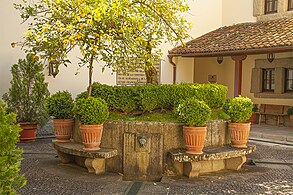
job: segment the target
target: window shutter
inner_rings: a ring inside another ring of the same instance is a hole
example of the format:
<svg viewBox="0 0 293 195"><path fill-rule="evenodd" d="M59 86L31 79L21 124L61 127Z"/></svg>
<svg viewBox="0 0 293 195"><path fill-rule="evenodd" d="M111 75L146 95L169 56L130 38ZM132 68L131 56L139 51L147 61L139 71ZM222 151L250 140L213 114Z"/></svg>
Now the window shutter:
<svg viewBox="0 0 293 195"><path fill-rule="evenodd" d="M254 68L252 69L251 80L251 85L250 92L253 93L260 93L262 90L262 72L260 68Z"/></svg>

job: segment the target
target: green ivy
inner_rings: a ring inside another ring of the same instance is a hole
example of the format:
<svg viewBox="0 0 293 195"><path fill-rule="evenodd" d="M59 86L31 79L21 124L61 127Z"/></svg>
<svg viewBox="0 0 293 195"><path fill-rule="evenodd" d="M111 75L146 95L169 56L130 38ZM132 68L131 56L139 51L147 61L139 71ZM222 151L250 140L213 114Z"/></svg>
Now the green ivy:
<svg viewBox="0 0 293 195"><path fill-rule="evenodd" d="M106 101L100 98L89 97L87 98L81 98L77 99L76 104L73 109L73 110L75 114L82 124L103 124L108 117L109 113Z"/></svg>
<svg viewBox="0 0 293 195"><path fill-rule="evenodd" d="M14 113L6 114L6 106L0 98L0 194L16 194L15 189L20 188L24 186L26 182L24 176L19 174L21 159L22 161L21 155L23 151L19 148L16 145L19 140L19 133L21 130L19 126L15 124L16 116Z"/></svg>
<svg viewBox="0 0 293 195"><path fill-rule="evenodd" d="M204 101L200 101L194 97L192 98L190 98L184 101L180 104L179 105L177 109L178 117L180 120L182 122L189 126L205 126L206 122L211 118L211 110L207 104L206 105Z"/></svg>
<svg viewBox="0 0 293 195"><path fill-rule="evenodd" d="M67 91L63 91L61 92L59 91L48 98L46 104L46 109L49 115L52 116L53 116L58 119L69 119L73 118L73 111L74 101L73 101L71 93L70 93Z"/></svg>
<svg viewBox="0 0 293 195"><path fill-rule="evenodd" d="M223 110L230 118L231 122L238 123L242 123L247 122L250 117L252 114L253 107L253 103L250 98L246 97L244 97L238 96L240 97L231 98L226 100L223 105Z"/></svg>

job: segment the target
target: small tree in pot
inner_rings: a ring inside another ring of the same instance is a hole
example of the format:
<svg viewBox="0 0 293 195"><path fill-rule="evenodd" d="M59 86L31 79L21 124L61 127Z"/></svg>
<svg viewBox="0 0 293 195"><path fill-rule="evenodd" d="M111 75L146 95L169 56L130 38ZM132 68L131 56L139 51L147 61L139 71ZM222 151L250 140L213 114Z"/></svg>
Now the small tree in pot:
<svg viewBox="0 0 293 195"><path fill-rule="evenodd" d="M25 59L19 59L18 64L14 64L11 69L12 76L11 87L8 93L4 94L3 98L8 104L9 109L8 110L9 112L13 112L17 114L17 121L20 125L23 130L20 133L20 141L34 141L36 138L37 125L44 126L48 122L49 118L45 110L45 105L46 99L49 95L49 92L47 88L48 84L44 82L45 78L42 72L43 70L43 64L40 63L38 57L33 54L27 54Z"/></svg>
<svg viewBox="0 0 293 195"><path fill-rule="evenodd" d="M206 123L210 118L211 116L211 110L208 105L206 105L204 101L200 101L193 97L193 98L188 99L179 105L177 109L179 119L187 126L183 126L183 134L187 151L187 153L194 154L202 154L202 150L204 146L206 135L207 130Z"/></svg>
<svg viewBox="0 0 293 195"><path fill-rule="evenodd" d="M223 106L223 111L229 116L231 121L228 126L231 133L231 144L233 147L242 148L247 148L246 144L247 144L250 131L250 122L247 122L251 116L253 111L253 102L247 97L243 97L239 96L234 98L228 99L225 102Z"/></svg>
<svg viewBox="0 0 293 195"><path fill-rule="evenodd" d="M108 117L109 115L107 104L104 99L99 98L90 97L86 98L83 98L77 99L76 104L73 109L76 117L79 119L80 123L80 127L82 138L83 143L85 147L84 150L92 151L100 149L99 145L100 146L103 129L103 124Z"/></svg>
<svg viewBox="0 0 293 195"><path fill-rule="evenodd" d="M291 125L293 129L293 106L292 106L288 108L287 113L290 117Z"/></svg>
<svg viewBox="0 0 293 195"><path fill-rule="evenodd" d="M69 142L70 140L74 125L73 113L74 101L73 101L71 93L67 91L63 91L61 92L59 91L48 98L46 104L46 109L49 115L54 117L54 129L57 143L58 142Z"/></svg>

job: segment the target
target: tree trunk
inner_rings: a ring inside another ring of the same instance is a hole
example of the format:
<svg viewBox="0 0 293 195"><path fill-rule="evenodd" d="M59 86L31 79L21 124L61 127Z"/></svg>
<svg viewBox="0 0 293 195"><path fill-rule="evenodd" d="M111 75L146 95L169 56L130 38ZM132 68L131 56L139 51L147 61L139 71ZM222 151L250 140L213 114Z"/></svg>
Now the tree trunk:
<svg viewBox="0 0 293 195"><path fill-rule="evenodd" d="M92 55L89 62L89 80L88 93L88 97L90 97L92 93L92 82L93 68L93 64L94 56L92 53Z"/></svg>
<svg viewBox="0 0 293 195"><path fill-rule="evenodd" d="M148 84L156 84L157 86L158 82L157 71L154 65L150 64L149 64L145 66L145 70L146 78Z"/></svg>
<svg viewBox="0 0 293 195"><path fill-rule="evenodd" d="M146 60L145 65L145 72L147 83L148 84L153 84L157 85L158 83L157 71L154 65L150 61ZM147 42L146 50L149 56L151 57L152 55L152 49L151 42L152 38L150 37L152 37L152 33L151 33L148 41Z"/></svg>

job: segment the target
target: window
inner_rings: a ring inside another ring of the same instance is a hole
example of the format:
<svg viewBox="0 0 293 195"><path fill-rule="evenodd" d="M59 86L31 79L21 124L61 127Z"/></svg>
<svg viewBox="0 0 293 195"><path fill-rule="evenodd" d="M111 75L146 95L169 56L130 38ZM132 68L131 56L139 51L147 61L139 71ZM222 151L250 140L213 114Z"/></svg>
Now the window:
<svg viewBox="0 0 293 195"><path fill-rule="evenodd" d="M279 0L265 0L265 14L277 13L278 1Z"/></svg>
<svg viewBox="0 0 293 195"><path fill-rule="evenodd" d="M273 92L275 88L275 70L271 68L267 68L269 69L263 69L263 76L262 81L263 85L262 85L263 87L262 88L264 92Z"/></svg>
<svg viewBox="0 0 293 195"><path fill-rule="evenodd" d="M293 69L287 68L285 70L285 92L293 92Z"/></svg>
<svg viewBox="0 0 293 195"><path fill-rule="evenodd" d="M288 8L289 12L291 10L293 10L293 0L288 0Z"/></svg>

